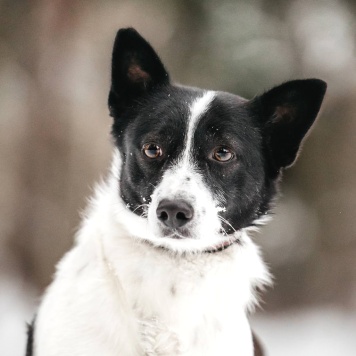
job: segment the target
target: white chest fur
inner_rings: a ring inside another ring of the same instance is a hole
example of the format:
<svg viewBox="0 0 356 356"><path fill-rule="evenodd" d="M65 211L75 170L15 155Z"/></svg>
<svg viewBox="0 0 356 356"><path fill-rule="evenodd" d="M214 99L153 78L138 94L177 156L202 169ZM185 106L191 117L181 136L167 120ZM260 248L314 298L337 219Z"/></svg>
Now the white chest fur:
<svg viewBox="0 0 356 356"><path fill-rule="evenodd" d="M244 232L241 237L241 243L218 253L193 254L189 256L172 256L168 252L137 241L123 229L113 211L109 196L103 191L86 220L79 234L77 246L65 256L59 265L55 280L45 295L37 317L35 341L35 356L73 355L142 356L191 356L229 355L253 356L251 333L245 311L255 303L254 287L268 283L268 275L257 248Z"/></svg>
<svg viewBox="0 0 356 356"><path fill-rule="evenodd" d="M139 320L141 336L146 353L154 355L236 355L239 350L245 350L242 355L252 355L250 331L245 313L248 304L253 299L250 275L246 274L245 255L238 250L246 247L235 246L230 249L218 254L194 255L187 257L174 257L168 256L166 251L151 250L149 246L138 245L129 255L124 256L116 251L105 251L109 261L108 274L119 283L118 294L124 291L128 307L133 310L135 317Z"/></svg>

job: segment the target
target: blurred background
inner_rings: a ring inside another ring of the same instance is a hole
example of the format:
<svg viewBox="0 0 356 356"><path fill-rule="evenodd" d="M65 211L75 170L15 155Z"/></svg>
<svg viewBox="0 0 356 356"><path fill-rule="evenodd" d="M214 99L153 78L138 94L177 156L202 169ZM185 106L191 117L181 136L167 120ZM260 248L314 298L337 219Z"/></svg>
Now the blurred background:
<svg viewBox="0 0 356 356"><path fill-rule="evenodd" d="M297 165L285 172L281 197L272 223L255 237L275 277L275 285L264 294L264 302L251 321L270 356L319 355L355 355L356 343L356 182L356 3L352 0L298 0L294 1L272 0L175 0L129 0L64 0L50 1L0 0L0 308L0 355L24 355L25 341L25 322L31 320L41 293L51 280L55 264L70 247L83 209L96 181L105 176L110 161L111 147L109 132L111 122L106 104L109 87L111 51L116 30L121 27L133 26L153 44L175 81L189 85L234 92L248 98L286 80L298 78L317 77L328 81L328 92L317 123L305 144Z"/></svg>

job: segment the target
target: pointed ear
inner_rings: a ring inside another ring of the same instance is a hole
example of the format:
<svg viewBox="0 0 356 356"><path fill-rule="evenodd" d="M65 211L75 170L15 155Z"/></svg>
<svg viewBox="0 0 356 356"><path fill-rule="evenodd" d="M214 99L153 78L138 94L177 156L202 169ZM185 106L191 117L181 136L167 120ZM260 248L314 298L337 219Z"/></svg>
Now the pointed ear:
<svg viewBox="0 0 356 356"><path fill-rule="evenodd" d="M111 115L114 116L121 113L122 110L134 100L138 98L155 87L169 83L169 76L156 53L147 41L140 36L137 31L131 28L121 29L117 33L113 49L112 60L111 88L108 102Z"/></svg>
<svg viewBox="0 0 356 356"><path fill-rule="evenodd" d="M262 120L263 132L271 158L277 171L281 168L290 166L296 159L302 140L314 122L319 111L326 89L326 82L316 79L307 79L305 80L296 80L288 82L274 88L262 95L253 99L252 103L257 106L259 120Z"/></svg>

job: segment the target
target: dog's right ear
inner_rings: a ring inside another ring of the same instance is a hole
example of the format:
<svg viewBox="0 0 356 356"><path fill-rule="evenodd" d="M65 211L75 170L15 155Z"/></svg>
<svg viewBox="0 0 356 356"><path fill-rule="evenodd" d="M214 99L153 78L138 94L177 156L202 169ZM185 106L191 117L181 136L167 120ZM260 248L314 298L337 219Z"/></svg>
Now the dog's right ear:
<svg viewBox="0 0 356 356"><path fill-rule="evenodd" d="M117 34L114 45L112 59L112 64L111 87L108 102L111 116L116 117L122 113L127 107L146 93L154 89L155 87L165 85L169 83L169 76L157 54L148 42L140 36L138 32L131 27L126 29L120 29Z"/></svg>

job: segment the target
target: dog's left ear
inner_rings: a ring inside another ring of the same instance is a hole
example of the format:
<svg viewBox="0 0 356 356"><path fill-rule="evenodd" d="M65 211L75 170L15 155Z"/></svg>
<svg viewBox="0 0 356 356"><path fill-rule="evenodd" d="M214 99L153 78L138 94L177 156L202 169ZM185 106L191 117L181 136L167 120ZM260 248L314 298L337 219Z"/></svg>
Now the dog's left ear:
<svg viewBox="0 0 356 356"><path fill-rule="evenodd" d="M111 116L115 116L120 115L123 110L146 93L158 86L164 85L169 83L169 76L158 56L149 43L133 28L128 28L124 29L120 29L117 34L115 39L112 57L112 64L111 87L108 102Z"/></svg>
<svg viewBox="0 0 356 356"><path fill-rule="evenodd" d="M262 95L257 97L252 100L252 105L258 111L259 120L262 120L263 133L268 151L274 167L277 172L281 168L290 166L296 159L302 139L306 134L315 120L320 108L327 86L324 81L317 79L307 79L305 80L296 80L287 82L270 90Z"/></svg>

